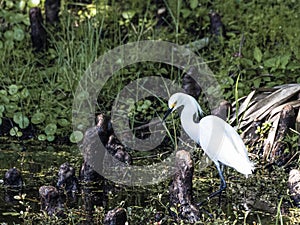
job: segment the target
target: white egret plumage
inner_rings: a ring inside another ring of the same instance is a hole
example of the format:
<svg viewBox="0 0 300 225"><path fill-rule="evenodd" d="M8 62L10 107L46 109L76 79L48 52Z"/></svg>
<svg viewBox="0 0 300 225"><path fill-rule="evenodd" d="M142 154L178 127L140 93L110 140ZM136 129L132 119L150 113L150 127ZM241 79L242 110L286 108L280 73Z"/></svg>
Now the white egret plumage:
<svg viewBox="0 0 300 225"><path fill-rule="evenodd" d="M239 172L247 176L251 174L254 169L254 164L249 159L247 150L241 138L234 128L217 116L211 115L203 117L203 112L199 104L192 96L182 93L175 93L170 98L168 102L169 109L165 115L163 120L165 120L170 113L182 106L183 106L180 118L183 129L189 136L192 139L199 144L208 157L213 161L217 168L221 180L220 189L217 191L210 194L208 198L211 198L222 192L226 187L226 182L224 178L221 166L224 165L234 168ZM194 119L195 114L200 118L200 122L195 122Z"/></svg>

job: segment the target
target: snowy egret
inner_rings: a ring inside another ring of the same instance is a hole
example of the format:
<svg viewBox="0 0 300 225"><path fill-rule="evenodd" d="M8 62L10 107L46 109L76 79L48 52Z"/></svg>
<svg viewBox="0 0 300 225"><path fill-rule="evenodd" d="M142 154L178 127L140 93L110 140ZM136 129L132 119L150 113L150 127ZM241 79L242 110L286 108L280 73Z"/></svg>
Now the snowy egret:
<svg viewBox="0 0 300 225"><path fill-rule="evenodd" d="M221 180L220 188L218 191L214 192L207 197L209 199L221 193L226 188L226 184L221 167L224 165L234 168L239 172L246 175L246 177L251 174L254 169L254 165L249 159L247 150L241 138L234 128L217 116L211 115L203 117L203 112L199 104L192 96L182 93L175 93L170 98L168 102L169 109L162 120L165 120L170 113L182 106L184 107L182 110L180 118L182 126L185 131L189 136L192 139L201 146L206 155L215 163ZM200 122L195 122L194 117L195 115L200 118Z"/></svg>

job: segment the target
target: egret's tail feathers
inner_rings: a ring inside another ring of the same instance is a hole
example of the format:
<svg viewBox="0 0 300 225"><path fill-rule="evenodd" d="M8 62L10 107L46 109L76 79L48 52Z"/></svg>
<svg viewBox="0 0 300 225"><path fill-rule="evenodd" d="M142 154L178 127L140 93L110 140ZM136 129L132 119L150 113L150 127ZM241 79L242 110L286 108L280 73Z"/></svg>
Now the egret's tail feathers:
<svg viewBox="0 0 300 225"><path fill-rule="evenodd" d="M220 162L227 166L234 168L234 169L240 173L244 174L247 178L248 175L251 175L255 168L253 162L252 163L246 155L246 157L240 154L236 154L236 155L229 157L227 156L229 155L223 155L223 160L221 161L220 159ZM231 159L234 158L234 160Z"/></svg>
<svg viewBox="0 0 300 225"><path fill-rule="evenodd" d="M245 175L247 179L249 175L251 175L255 168L253 163L249 161L250 162L245 163L242 165L235 167L236 170L241 173Z"/></svg>

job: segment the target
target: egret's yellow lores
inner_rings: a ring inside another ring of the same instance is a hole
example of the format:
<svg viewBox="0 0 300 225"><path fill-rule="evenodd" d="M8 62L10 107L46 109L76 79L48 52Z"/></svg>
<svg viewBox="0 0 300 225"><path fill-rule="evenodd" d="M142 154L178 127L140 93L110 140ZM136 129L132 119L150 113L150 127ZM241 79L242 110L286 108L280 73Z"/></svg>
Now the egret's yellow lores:
<svg viewBox="0 0 300 225"><path fill-rule="evenodd" d="M203 112L197 101L192 96L182 93L175 93L170 98L168 102L169 109L166 113L163 120L165 120L169 114L181 106L184 106L180 116L182 127L189 136L192 139L201 146L206 155L214 162L217 168L221 181L220 189L214 193L210 194L208 198L214 197L215 195L219 194L226 188L226 184L221 167L222 164L234 168L239 172L246 175L246 177L251 174L254 169L254 164L249 159L247 150L241 138L234 128L218 117L213 115L209 115L202 118ZM200 118L200 122L195 122L194 119L195 115Z"/></svg>

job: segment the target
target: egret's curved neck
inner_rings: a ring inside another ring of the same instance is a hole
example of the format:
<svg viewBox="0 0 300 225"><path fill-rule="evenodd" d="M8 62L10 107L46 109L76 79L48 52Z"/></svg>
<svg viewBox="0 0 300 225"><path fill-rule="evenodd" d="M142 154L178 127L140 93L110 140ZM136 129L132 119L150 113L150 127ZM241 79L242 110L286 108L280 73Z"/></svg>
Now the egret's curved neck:
<svg viewBox="0 0 300 225"><path fill-rule="evenodd" d="M196 112L198 117L198 109L194 107L190 107L190 105L185 105L181 113L181 122L182 126L185 131L190 137L192 139L197 143L199 142L200 132L199 127L199 123L194 122L194 118Z"/></svg>

